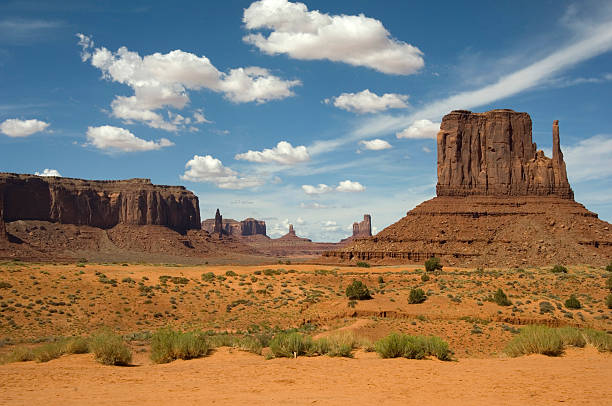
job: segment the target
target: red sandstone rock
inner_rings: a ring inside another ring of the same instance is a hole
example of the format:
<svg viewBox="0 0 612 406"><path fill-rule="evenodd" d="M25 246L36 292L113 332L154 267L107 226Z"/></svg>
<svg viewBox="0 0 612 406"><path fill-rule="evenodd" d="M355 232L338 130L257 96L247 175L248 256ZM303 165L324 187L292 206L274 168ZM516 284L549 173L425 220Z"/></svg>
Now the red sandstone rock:
<svg viewBox="0 0 612 406"><path fill-rule="evenodd" d="M496 196L521 196L534 195L543 196L552 195L573 200L573 193L568 182L565 165L559 143L558 120L553 124L553 159L547 158L532 141L531 120L528 114L505 109L479 113L461 110L453 111L443 118L438 136L438 175L437 196L491 195Z"/></svg>
<svg viewBox="0 0 612 406"><path fill-rule="evenodd" d="M371 216L368 214L364 214L364 218L362 222L353 222L353 237L355 238L368 237L372 236L371 227Z"/></svg>
<svg viewBox="0 0 612 406"><path fill-rule="evenodd" d="M219 213L220 219L220 223L216 224L217 218L213 219L207 219L202 222L202 229L210 233L218 233L218 230L223 230L223 233L237 237L257 235L261 235L266 236L266 225L265 221L257 220L252 218L248 218L239 222L233 219L223 219Z"/></svg>
<svg viewBox="0 0 612 406"><path fill-rule="evenodd" d="M93 181L79 179L0 173L0 198L3 202L3 219L7 222L19 220L38 220L56 222L65 224L86 225L108 229L120 224L141 225L163 225L181 233L191 229L200 229L199 204L196 195L181 186L163 186L153 185L149 179L137 179L114 181Z"/></svg>

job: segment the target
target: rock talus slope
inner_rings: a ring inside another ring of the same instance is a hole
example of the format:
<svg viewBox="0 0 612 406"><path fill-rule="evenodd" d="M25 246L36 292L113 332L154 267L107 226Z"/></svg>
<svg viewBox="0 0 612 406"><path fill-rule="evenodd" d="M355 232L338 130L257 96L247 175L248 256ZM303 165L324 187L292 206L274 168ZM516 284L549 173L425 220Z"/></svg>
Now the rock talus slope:
<svg viewBox="0 0 612 406"><path fill-rule="evenodd" d="M338 250L324 253L324 257L346 260L366 260L382 263L405 262L422 262L432 256L440 256L445 263L455 265L515 266L564 264L606 264L612 256L612 226L574 200L560 146L558 120L553 123L553 157L549 158L532 143L531 120L528 114L505 110L495 110L484 113L473 113L461 110L452 112L444 117L437 137L438 169L437 197L422 203L397 222L384 229L374 237L358 239Z"/></svg>

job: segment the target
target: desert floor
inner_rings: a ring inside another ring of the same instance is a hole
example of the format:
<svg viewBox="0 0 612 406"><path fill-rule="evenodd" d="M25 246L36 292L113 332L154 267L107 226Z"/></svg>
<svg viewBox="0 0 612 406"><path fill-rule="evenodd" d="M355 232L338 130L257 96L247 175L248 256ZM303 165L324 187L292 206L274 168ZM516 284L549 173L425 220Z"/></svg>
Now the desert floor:
<svg viewBox="0 0 612 406"><path fill-rule="evenodd" d="M105 325L132 338L133 367L108 367L96 363L91 354L69 355L44 363L28 362L0 365L0 404L244 404L365 404L375 402L387 404L607 404L612 400L612 355L590 348L568 349L562 357L530 356L509 359L502 350L524 324L588 327L612 331L612 312L605 305L607 271L599 267L571 267L567 273L552 273L550 268L522 269L472 269L446 268L423 279L423 266L360 267L305 264L280 264L272 266L185 266L170 264L53 264L8 262L0 264L0 356L18 345L34 346L59 336L87 335ZM449 343L457 361L381 359L376 354L357 351L353 359L322 357L265 360L262 356L224 347L201 359L157 365L150 362L148 344L137 335L168 325L178 328L242 334L270 334L290 327L317 337L344 329L373 342L393 331L411 334L438 335ZM350 304L343 291L355 278L366 283L375 298ZM429 296L423 304L408 304L410 289L421 287ZM513 303L509 306L498 306L488 298L501 287ZM576 294L583 307L577 311L562 306L570 294Z"/></svg>

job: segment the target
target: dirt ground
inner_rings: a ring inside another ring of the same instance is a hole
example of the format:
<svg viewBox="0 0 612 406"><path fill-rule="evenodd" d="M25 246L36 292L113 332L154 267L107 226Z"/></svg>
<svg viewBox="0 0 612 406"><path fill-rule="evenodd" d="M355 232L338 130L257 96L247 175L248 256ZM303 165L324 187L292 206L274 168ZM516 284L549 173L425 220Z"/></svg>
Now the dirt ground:
<svg viewBox="0 0 612 406"><path fill-rule="evenodd" d="M135 405L154 404L175 405L216 404L343 405L390 404L413 405L549 405L560 403L574 405L605 405L612 399L612 355L599 353L592 348L568 350L565 356L557 358L538 355L516 358L462 359L457 362L423 361L400 359L380 359L373 353L358 353L354 359L344 359L324 357L267 360L257 355L221 348L208 358L186 361L176 361L169 364L129 367L110 367L97 364L91 355L72 355L41 364L31 362L0 365L1 403L9 405Z"/></svg>

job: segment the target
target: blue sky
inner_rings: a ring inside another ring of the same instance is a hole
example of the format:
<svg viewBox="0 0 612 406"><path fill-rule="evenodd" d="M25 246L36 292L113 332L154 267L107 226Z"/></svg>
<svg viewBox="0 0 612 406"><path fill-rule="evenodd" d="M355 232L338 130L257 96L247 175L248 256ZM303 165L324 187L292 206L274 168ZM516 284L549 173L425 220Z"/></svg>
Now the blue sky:
<svg viewBox="0 0 612 406"><path fill-rule="evenodd" d="M435 131L443 115L454 109L487 110L501 107L528 112L532 116L534 141L546 151L550 149L552 120L560 120L561 141L576 199L608 221L612 221L612 132L609 118L612 114L612 7L609 2L525 1L504 2L308 1L303 3L280 0L211 2L185 1L178 6L167 2L71 1L9 1L0 2L0 171L55 174L88 179L151 178L155 184L182 184L199 195L202 219L212 217L217 206L226 218L265 218L270 236L281 236L293 222L298 234L319 241L336 241L350 234L352 222L370 212L376 232L398 220L412 207L435 195L436 171Z"/></svg>

